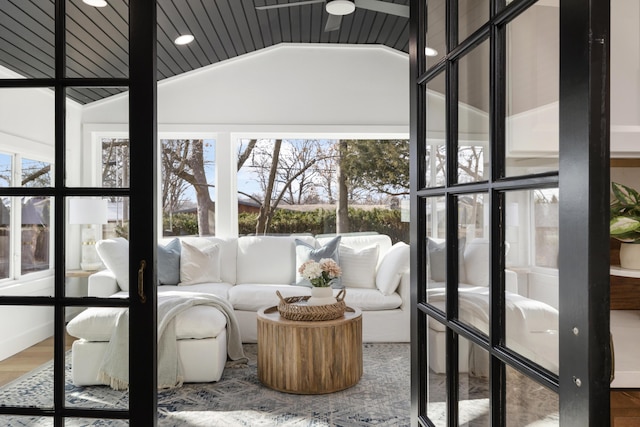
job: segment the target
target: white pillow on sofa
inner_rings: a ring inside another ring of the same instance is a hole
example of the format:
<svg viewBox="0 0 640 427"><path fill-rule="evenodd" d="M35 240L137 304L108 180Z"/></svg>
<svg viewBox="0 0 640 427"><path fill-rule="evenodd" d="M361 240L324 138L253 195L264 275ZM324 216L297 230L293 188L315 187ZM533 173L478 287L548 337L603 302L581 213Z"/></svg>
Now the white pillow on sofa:
<svg viewBox="0 0 640 427"><path fill-rule="evenodd" d="M221 282L220 267L220 249L218 245L214 244L199 248L181 240L180 273L180 286L185 286L209 282Z"/></svg>
<svg viewBox="0 0 640 427"><path fill-rule="evenodd" d="M96 250L100 258L107 268L114 273L117 283L123 291L129 291L129 272L128 268L129 262L129 241L121 237L116 238L100 240L96 244Z"/></svg>
<svg viewBox="0 0 640 427"><path fill-rule="evenodd" d="M379 245L378 244L358 250L344 245L340 245L339 252L339 264L342 270L341 283L344 287L364 288L375 289L376 268L378 260Z"/></svg>
<svg viewBox="0 0 640 427"><path fill-rule="evenodd" d="M400 282L402 276L410 267L410 246L404 242L400 241L393 245L389 251L384 256L378 268L376 276L376 285L382 294L386 296L393 294L396 290Z"/></svg>

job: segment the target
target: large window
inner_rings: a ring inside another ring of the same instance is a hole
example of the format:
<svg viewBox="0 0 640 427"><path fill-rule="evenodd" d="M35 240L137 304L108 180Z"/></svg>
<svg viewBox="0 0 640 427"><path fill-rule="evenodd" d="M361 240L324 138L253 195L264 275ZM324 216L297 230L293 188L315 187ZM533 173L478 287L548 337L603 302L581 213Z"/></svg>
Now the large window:
<svg viewBox="0 0 640 427"><path fill-rule="evenodd" d="M160 139L161 147L161 156L160 175L163 235L215 235L215 139ZM101 138L102 157L101 180L103 186L114 188L125 188L129 186L129 138ZM104 232L104 236L128 236L128 223L129 213L128 198L112 197L109 200L109 213L108 224Z"/></svg>
<svg viewBox="0 0 640 427"><path fill-rule="evenodd" d="M0 279L15 279L26 274L50 269L51 249L50 237L51 211L51 205L49 197L24 197L3 197L0 204ZM18 154L0 153L0 186L7 187L48 187L52 185L52 177L51 164L45 161L31 159L23 157Z"/></svg>
<svg viewBox="0 0 640 427"><path fill-rule="evenodd" d="M384 140L264 139L242 139L238 147L238 221L240 234L303 233L315 234L376 231L390 235L394 241L409 241L407 219L402 217L402 208L408 199L409 185L409 145L407 140L392 139Z"/></svg>

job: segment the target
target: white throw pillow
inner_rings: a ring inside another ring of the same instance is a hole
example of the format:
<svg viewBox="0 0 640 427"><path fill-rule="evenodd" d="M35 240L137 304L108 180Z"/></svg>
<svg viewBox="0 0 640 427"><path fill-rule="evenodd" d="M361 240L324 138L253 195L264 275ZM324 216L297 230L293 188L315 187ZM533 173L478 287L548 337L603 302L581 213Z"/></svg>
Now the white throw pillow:
<svg viewBox="0 0 640 427"><path fill-rule="evenodd" d="M129 291L129 272L128 268L129 262L129 243L127 239L119 237L117 238L107 239L101 240L96 243L96 250L100 258L104 264L110 271L114 273L117 282L122 291Z"/></svg>
<svg viewBox="0 0 640 427"><path fill-rule="evenodd" d="M396 242L384 256L378 268L376 279L376 285L382 294L387 296L393 294L396 290L400 282L402 276L410 267L410 246L403 242Z"/></svg>
<svg viewBox="0 0 640 427"><path fill-rule="evenodd" d="M181 240L180 275L180 286L185 286L199 283L214 282L221 282L220 267L220 247L216 244L198 248Z"/></svg>
<svg viewBox="0 0 640 427"><path fill-rule="evenodd" d="M339 258L342 271L341 284L346 287L365 288L376 289L376 269L378 258L379 246L375 245L358 250L352 248L344 245L340 245L340 253Z"/></svg>

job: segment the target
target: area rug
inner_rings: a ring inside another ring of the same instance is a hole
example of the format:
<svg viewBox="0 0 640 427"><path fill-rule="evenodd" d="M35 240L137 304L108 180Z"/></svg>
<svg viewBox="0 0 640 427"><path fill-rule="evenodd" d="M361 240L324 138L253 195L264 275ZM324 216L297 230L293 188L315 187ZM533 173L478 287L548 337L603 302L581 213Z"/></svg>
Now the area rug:
<svg viewBox="0 0 640 427"><path fill-rule="evenodd" d="M226 368L219 383L187 384L180 388L158 393L158 426L306 426L311 427L334 426L410 426L410 344L363 344L364 373L358 384L344 391L321 395L296 395L278 392L263 386L258 380L256 362L257 348L256 344L245 344L244 348L249 360L249 366L244 368ZM23 405L27 402L32 405L52 405L52 365L48 364L42 368L23 377L0 389L0 405ZM68 382L65 387L67 407L127 408L129 395L125 392L117 392L105 386L77 387ZM51 426L51 419L0 416L0 424L4 426ZM67 420L66 426L123 426L129 424L116 420ZM70 364L67 362L67 378L70 378Z"/></svg>

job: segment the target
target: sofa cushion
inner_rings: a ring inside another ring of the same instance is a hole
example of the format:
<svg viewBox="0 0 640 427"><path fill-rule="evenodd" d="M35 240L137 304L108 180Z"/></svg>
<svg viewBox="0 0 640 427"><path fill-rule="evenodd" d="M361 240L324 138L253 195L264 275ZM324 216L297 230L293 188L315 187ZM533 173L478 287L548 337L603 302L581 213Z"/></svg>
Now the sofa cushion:
<svg viewBox="0 0 640 427"><path fill-rule="evenodd" d="M175 319L176 335L178 339L199 339L215 337L226 327L226 316L213 306L198 305L185 310L177 315ZM117 307L93 307L85 310L72 319L67 326L67 332L72 336L90 341L110 341L118 315L127 308ZM122 296L127 296L123 291Z"/></svg>
<svg viewBox="0 0 640 427"><path fill-rule="evenodd" d="M174 238L165 245L159 244L157 252L157 276L159 285L177 285L180 280L180 258L181 244L179 238Z"/></svg>
<svg viewBox="0 0 640 427"><path fill-rule="evenodd" d="M213 243L207 246L200 248L194 246L185 241L181 241L182 246L180 260L180 281L179 285L184 286L208 282L221 282L220 271L220 256L219 258L220 249L218 245Z"/></svg>
<svg viewBox="0 0 640 427"><path fill-rule="evenodd" d="M489 240L487 239L476 238L467 243L464 253L464 265L466 272L466 279L465 283L476 286L488 286L489 282L489 266L490 262L489 251Z"/></svg>
<svg viewBox="0 0 640 427"><path fill-rule="evenodd" d="M384 254L391 248L392 244L391 238L387 235L370 232L356 232L350 233L341 234L341 239L340 243L351 248L358 250L375 245L379 245L379 261ZM316 237L318 244L324 244L327 240L332 238L331 235L322 235Z"/></svg>
<svg viewBox="0 0 640 427"><path fill-rule="evenodd" d="M384 256L379 265L376 276L376 285L382 294L388 296L395 292L400 282L402 276L410 267L410 246L403 242L397 242Z"/></svg>
<svg viewBox="0 0 640 427"><path fill-rule="evenodd" d="M399 294L395 293L387 296L383 295L378 289L346 288L345 302L348 306L360 308L363 311L369 311L390 310L399 308L402 304L402 299Z"/></svg>
<svg viewBox="0 0 640 427"><path fill-rule="evenodd" d="M289 284L294 283L296 275L295 257L295 238L291 236L244 236L238 238L237 257L237 284Z"/></svg>
<svg viewBox="0 0 640 427"><path fill-rule="evenodd" d="M297 238L295 239L296 249L296 265L295 263L296 281L296 285L311 287L310 281L302 276L299 271L300 266L305 262L311 260L318 262L322 259L332 259L340 266L339 251L339 247L341 236L337 236L318 248ZM337 279L335 285L331 285L334 287L340 286L341 279Z"/></svg>
<svg viewBox="0 0 640 427"><path fill-rule="evenodd" d="M129 272L128 268L129 262L129 244L128 240L120 237L116 238L100 240L96 244L96 248L97 252L105 266L114 273L117 282L120 288L125 291L129 291Z"/></svg>
<svg viewBox="0 0 640 427"><path fill-rule="evenodd" d="M362 288L375 289L376 285L375 281L378 258L379 246L376 244L365 248L355 249L344 245L340 245L339 254L340 252L340 260L339 264L342 269L342 285L349 288L353 287Z"/></svg>
<svg viewBox="0 0 640 427"><path fill-rule="evenodd" d="M279 291L284 298L298 296L311 296L311 288L285 284L264 284L238 284L229 290L229 300L235 310L252 311L256 312L261 308L273 306L277 306L280 300L275 291Z"/></svg>
<svg viewBox="0 0 640 427"><path fill-rule="evenodd" d="M219 260L220 258L220 277L223 282L235 284L236 280L237 238L224 238L209 236L187 236L179 238L182 240L198 248L202 248L216 243L220 249Z"/></svg>
<svg viewBox="0 0 640 427"><path fill-rule="evenodd" d="M437 282L446 282L446 241L439 242L429 237L427 243L428 257L428 263L430 275L430 279ZM458 243L459 275L458 282L465 283L466 281L466 273L464 257L465 246L466 238L460 237Z"/></svg>

